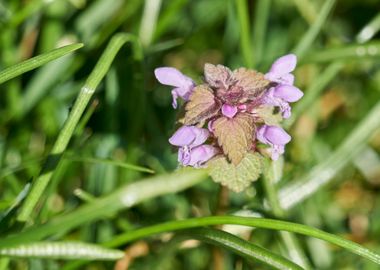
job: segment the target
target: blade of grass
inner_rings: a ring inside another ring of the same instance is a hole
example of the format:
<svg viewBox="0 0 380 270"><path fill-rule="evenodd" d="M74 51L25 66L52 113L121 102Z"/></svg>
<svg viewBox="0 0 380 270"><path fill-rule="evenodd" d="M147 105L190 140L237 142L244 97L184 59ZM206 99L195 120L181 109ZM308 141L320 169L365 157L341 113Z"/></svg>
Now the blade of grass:
<svg viewBox="0 0 380 270"><path fill-rule="evenodd" d="M208 217L195 218L184 220L172 221L142 228L119 235L109 242L105 243L105 246L110 247L116 247L138 239L165 232L174 231L185 229L224 224L228 224L241 225L276 230L280 230L297 233L308 236L317 238L339 246L347 250L370 260L380 265L380 255L373 252L356 243L312 227L300 224L278 220L271 219L247 217L229 216L212 216Z"/></svg>
<svg viewBox="0 0 380 270"><path fill-rule="evenodd" d="M75 259L102 260L109 260L113 261L121 258L124 256L124 252L117 250L102 247L98 245L80 242L63 242L40 242L25 244L9 248L0 249L0 255L6 257L29 258L43 258L50 259L71 260Z"/></svg>
<svg viewBox="0 0 380 270"><path fill-rule="evenodd" d="M62 47L43 54L37 56L2 70L0 73L0 84L5 82L26 72L32 70L49 62L56 59L61 57L78 49L84 46L82 45L84 44L79 43L73 44Z"/></svg>
<svg viewBox="0 0 380 270"><path fill-rule="evenodd" d="M361 59L377 59L380 55L380 41L373 41L365 44L358 44L342 46L337 47L333 48L325 49L321 51L311 53L305 56L304 62L327 62L339 60Z"/></svg>
<svg viewBox="0 0 380 270"><path fill-rule="evenodd" d="M366 42L372 38L380 29L380 13L379 13L360 31L356 37L356 39L358 43L362 43Z"/></svg>
<svg viewBox="0 0 380 270"><path fill-rule="evenodd" d="M365 117L330 156L326 158L323 162L315 166L309 173L285 187L280 190L279 195L281 207L285 209L288 209L301 202L313 194L323 186L330 182L333 178L336 175L358 154L362 152L366 145L367 141L374 131L378 129L380 125L380 102L378 102Z"/></svg>
<svg viewBox="0 0 380 270"><path fill-rule="evenodd" d="M302 17L311 25L315 22L317 15L317 13L313 4L310 0L292 0L299 11Z"/></svg>
<svg viewBox="0 0 380 270"><path fill-rule="evenodd" d="M161 5L161 0L145 0L145 4L143 12L139 35L141 42L144 46L149 46L151 43L154 33L157 22L158 15L160 11Z"/></svg>
<svg viewBox="0 0 380 270"><path fill-rule="evenodd" d="M245 63L245 67L252 68L253 66L254 59L253 59L251 39L249 25L249 21L248 4L246 0L235 0L237 13L237 16L239 20L240 30L240 40L241 54Z"/></svg>
<svg viewBox="0 0 380 270"><path fill-rule="evenodd" d="M279 255L275 254L268 250L249 242L229 233L220 230L205 228L200 228L187 231L186 230L183 234L210 244L212 244L229 250L251 261L259 261L265 265L272 267L275 269L290 270L302 270L303 268L294 263Z"/></svg>
<svg viewBox="0 0 380 270"><path fill-rule="evenodd" d="M313 43L320 32L322 28L322 27L326 21L328 16L332 10L333 7L336 1L334 0L326 0L323 5L319 14L317 18L313 24L301 39L293 51L299 58L302 58L307 51Z"/></svg>
<svg viewBox="0 0 380 270"><path fill-rule="evenodd" d="M79 162L103 164L107 164L117 166L123 168L137 171L142 172L154 174L155 172L151 169L139 166L124 162L109 159L95 158L90 157L72 156L74 155L66 156L65 154L64 159L65 159L70 161Z"/></svg>
<svg viewBox="0 0 380 270"><path fill-rule="evenodd" d="M254 19L253 30L253 45L255 61L256 67L260 63L262 56L264 53L264 47L267 28L268 21L270 12L271 0L260 0L256 2L256 6Z"/></svg>
<svg viewBox="0 0 380 270"><path fill-rule="evenodd" d="M119 34L116 34L111 40L108 46L82 88L68 117L52 149L40 174L33 183L31 190L26 199L18 216L19 221L24 222L28 219L52 177L55 168L59 162L63 153L66 149L68 144L85 109L100 82L107 72L116 54L125 43L130 42L136 43L136 39L133 35L123 33Z"/></svg>
<svg viewBox="0 0 380 270"><path fill-rule="evenodd" d="M104 217L108 217L113 214L122 209L129 208L146 200L151 199L164 194L168 194L178 192L197 184L207 178L207 171L200 169L192 169L183 169L171 174L164 174L143 180L127 185L121 187L110 194L96 199L92 202L84 205L72 212L55 218L45 224L36 226L7 238L0 239L0 247L8 247L14 245L21 244L33 241L37 241L56 233L62 234L62 232L68 231L81 225L98 219Z"/></svg>

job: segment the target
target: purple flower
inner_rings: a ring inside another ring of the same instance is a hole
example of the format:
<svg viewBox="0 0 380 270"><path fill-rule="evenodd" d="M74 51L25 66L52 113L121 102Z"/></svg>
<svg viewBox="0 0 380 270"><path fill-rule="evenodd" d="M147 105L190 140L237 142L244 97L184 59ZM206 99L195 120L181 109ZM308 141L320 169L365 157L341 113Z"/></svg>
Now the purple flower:
<svg viewBox="0 0 380 270"><path fill-rule="evenodd" d="M292 54L288 54L277 59L272 65L269 72L264 75L266 79L280 84L284 84L293 85L294 81L294 75L290 73L295 69L297 61L297 59L296 55Z"/></svg>
<svg viewBox="0 0 380 270"><path fill-rule="evenodd" d="M177 130L169 140L172 145L179 146L178 160L182 165L187 166L199 167L205 162L215 155L218 151L215 147L208 145L201 145L206 141L210 134L210 133L207 129L199 128L195 126L183 126Z"/></svg>
<svg viewBox="0 0 380 270"><path fill-rule="evenodd" d="M178 154L178 160L182 165L186 166L199 167L201 166L210 159L214 156L219 153L218 149L212 146L208 145L201 145L192 149L188 153L184 148L180 148Z"/></svg>
<svg viewBox="0 0 380 270"><path fill-rule="evenodd" d="M279 107L283 117L288 119L291 115L291 108L288 102L294 102L299 100L303 96L303 92L296 87L292 85L279 84L275 87L273 87L267 91L264 95L262 99L262 103L270 105Z"/></svg>
<svg viewBox="0 0 380 270"><path fill-rule="evenodd" d="M157 79L161 84L167 85L176 87L172 91L173 102L172 103L173 108L177 108L177 98L180 97L186 101L188 100L195 86L194 81L190 78L182 74L181 72L174 68L168 67L162 67L160 68L156 68L154 72Z"/></svg>
<svg viewBox="0 0 380 270"><path fill-rule="evenodd" d="M238 110L237 106L227 105L229 104L224 104L221 109L223 115L229 118L233 118L236 114L238 111Z"/></svg>
<svg viewBox="0 0 380 270"><path fill-rule="evenodd" d="M261 142L265 144L267 144L271 146L271 156L272 160L276 160L280 157L278 156L284 153L285 144L286 145L291 140L291 136L285 132L282 128L276 126L262 125L257 131L257 139Z"/></svg>

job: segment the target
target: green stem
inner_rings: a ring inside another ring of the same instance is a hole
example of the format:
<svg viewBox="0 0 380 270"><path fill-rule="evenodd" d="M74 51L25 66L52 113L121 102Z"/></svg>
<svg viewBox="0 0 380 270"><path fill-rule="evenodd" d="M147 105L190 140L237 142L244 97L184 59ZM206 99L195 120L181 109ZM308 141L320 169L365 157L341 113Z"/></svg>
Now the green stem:
<svg viewBox="0 0 380 270"><path fill-rule="evenodd" d="M277 193L274 176L274 168L279 162L267 162L266 166L266 170L263 179L263 183L270 206L275 217L283 219L287 216L286 215L280 204ZM300 245L298 240L294 234L287 232L280 232L280 236L286 247L289 255L293 260L297 262L301 265L306 269L311 269L310 263L307 258Z"/></svg>
<svg viewBox="0 0 380 270"><path fill-rule="evenodd" d="M81 116L94 93L96 88L107 72L113 60L120 49L126 42L130 41L133 36L126 34L116 34L111 40L108 46L82 88L70 113L52 149L40 174L33 183L31 190L26 199L17 218L19 221L24 222L28 219L50 181L53 175L54 170L60 161L63 153L66 149Z"/></svg>
<svg viewBox="0 0 380 270"><path fill-rule="evenodd" d="M250 34L249 23L248 5L246 0L236 0L237 16L239 20L240 30L240 42L242 54L243 58L244 58L245 64L248 68L252 68L253 66L253 62L252 47Z"/></svg>

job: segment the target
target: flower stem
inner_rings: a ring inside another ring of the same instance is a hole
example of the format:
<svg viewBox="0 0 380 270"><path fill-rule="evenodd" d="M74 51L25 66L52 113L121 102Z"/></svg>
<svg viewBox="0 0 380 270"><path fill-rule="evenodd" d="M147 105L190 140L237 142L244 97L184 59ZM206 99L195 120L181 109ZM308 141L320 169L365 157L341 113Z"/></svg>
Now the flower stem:
<svg viewBox="0 0 380 270"><path fill-rule="evenodd" d="M275 167L279 165L279 161L272 162L266 162L266 168L263 179L264 188L266 192L267 196L272 212L276 218L284 219L286 217L286 213L282 208L279 201L275 184L276 180L274 175ZM279 234L281 238L287 249L289 255L294 261L300 265L305 269L312 269L308 260L306 256L301 248L297 238L294 234L290 232L280 231Z"/></svg>

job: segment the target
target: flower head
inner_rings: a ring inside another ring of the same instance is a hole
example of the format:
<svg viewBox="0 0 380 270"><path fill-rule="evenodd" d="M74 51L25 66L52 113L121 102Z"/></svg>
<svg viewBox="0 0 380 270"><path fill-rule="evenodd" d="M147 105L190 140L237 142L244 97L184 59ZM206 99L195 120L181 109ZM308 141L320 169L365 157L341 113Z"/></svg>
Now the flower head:
<svg viewBox="0 0 380 270"><path fill-rule="evenodd" d="M286 144L290 142L291 138L280 126L281 119L290 117L291 113L290 103L298 101L303 95L302 91L294 86L294 77L292 73L296 67L297 59L295 55L289 54L277 59L265 75L257 71L244 68L233 70L221 65L206 64L204 70L204 82L197 85L190 79L174 68L159 68L155 70L156 77L163 84L177 87L172 90L173 98L173 106L177 107L176 98L181 97L185 102L184 106L185 112L184 117L178 121L184 125L178 129L169 140L171 144L178 147L178 160L181 165L194 167L209 166L211 176L215 181L227 185L236 191L240 191L259 176L262 156L267 154L256 147L259 143L269 146L270 156L275 161L284 152Z"/></svg>

